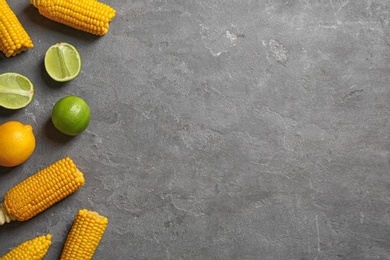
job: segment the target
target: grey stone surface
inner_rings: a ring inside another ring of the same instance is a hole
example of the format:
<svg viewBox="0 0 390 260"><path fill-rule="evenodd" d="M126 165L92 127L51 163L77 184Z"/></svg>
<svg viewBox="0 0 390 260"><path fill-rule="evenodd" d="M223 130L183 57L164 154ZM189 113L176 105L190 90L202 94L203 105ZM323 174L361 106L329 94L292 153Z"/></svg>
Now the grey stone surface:
<svg viewBox="0 0 390 260"><path fill-rule="evenodd" d="M37 140L37 147L32 157L21 166L10 169L0 168L0 196L20 181L64 156L71 156L86 176L86 185L70 197L28 221L8 223L0 228L0 256L23 241L45 233L53 234L53 242L46 259L58 259L68 231L78 209L86 208L98 211L109 218L109 226L93 259L354 259L390 259L390 139L390 61L390 2L384 0L274 1L214 0L181 1L177 0L106 0L118 11L108 34L98 38L53 22L39 15L36 9L26 1L8 1L35 43L35 48L9 60L0 55L0 72L16 71L26 75L35 83L36 97L28 107L14 112L0 109L0 121L16 120L33 125ZM93 113L89 129L72 139L57 132L50 122L51 108L56 101L65 95L78 95L89 103ZM77 79L65 84L57 84L49 80L43 67L44 53L49 46L60 41L70 42L78 48L83 60L83 70Z"/></svg>

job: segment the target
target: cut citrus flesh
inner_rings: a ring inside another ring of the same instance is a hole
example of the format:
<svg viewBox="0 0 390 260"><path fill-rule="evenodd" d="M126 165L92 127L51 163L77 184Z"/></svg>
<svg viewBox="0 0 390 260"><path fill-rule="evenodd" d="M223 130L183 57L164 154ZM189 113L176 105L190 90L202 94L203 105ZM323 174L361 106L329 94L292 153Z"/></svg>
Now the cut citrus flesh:
<svg viewBox="0 0 390 260"><path fill-rule="evenodd" d="M76 48L72 45L64 42L60 42L53 45L49 47L45 55L44 62L45 68L49 76L54 80L60 82L64 82L69 81L77 77L81 70L81 58Z"/></svg>
<svg viewBox="0 0 390 260"><path fill-rule="evenodd" d="M0 75L0 106L9 109L18 109L22 108L26 106L33 100L34 94L34 86L30 80L26 77L18 73L8 72Z"/></svg>

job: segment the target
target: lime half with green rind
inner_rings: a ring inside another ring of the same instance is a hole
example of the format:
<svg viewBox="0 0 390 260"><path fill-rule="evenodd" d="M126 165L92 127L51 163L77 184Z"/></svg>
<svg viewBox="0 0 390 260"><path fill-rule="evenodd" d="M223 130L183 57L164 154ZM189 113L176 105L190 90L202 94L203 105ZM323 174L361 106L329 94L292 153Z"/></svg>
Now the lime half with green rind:
<svg viewBox="0 0 390 260"><path fill-rule="evenodd" d="M79 53L77 49L72 45L68 43L63 42L59 42L49 47L45 54L44 62L45 68L49 76L54 80L58 82L66 82L72 80L78 76L81 70L81 58Z"/></svg>
<svg viewBox="0 0 390 260"><path fill-rule="evenodd" d="M13 72L8 72L0 75L0 106L9 109L19 109L24 107L31 103L34 97L34 86L32 82L25 76L21 74Z"/></svg>

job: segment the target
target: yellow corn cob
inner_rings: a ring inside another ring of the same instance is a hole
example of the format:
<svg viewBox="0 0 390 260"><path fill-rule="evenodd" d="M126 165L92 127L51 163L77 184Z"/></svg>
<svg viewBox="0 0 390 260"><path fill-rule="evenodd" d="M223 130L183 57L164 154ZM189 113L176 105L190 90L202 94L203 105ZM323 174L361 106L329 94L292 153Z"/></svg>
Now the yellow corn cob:
<svg viewBox="0 0 390 260"><path fill-rule="evenodd" d="M0 0L0 49L7 57L14 56L28 49L33 47L32 41L27 33L10 7L5 0Z"/></svg>
<svg viewBox="0 0 390 260"><path fill-rule="evenodd" d="M38 9L40 14L52 20L89 33L102 36L108 32L109 26L109 22L116 16L116 11L111 7L106 4L99 2L96 0L30 0L30 3L34 5Z"/></svg>
<svg viewBox="0 0 390 260"><path fill-rule="evenodd" d="M84 185L84 177L82 172L78 170L73 161L68 157L66 157L33 175L12 188L5 194L4 201L0 208L0 225L10 222L11 220L24 221L33 217L74 192Z"/></svg>
<svg viewBox="0 0 390 260"><path fill-rule="evenodd" d="M33 239L27 241L23 243L16 247L6 254L0 258L0 260L34 260L43 259L47 252L51 244L51 234L46 235L37 237Z"/></svg>
<svg viewBox="0 0 390 260"><path fill-rule="evenodd" d="M78 211L78 213L74 221L70 232L69 233L61 255L60 260L83 260L92 259L96 249L105 231L108 221L106 217L100 215L96 212L87 210L88 209L83 209Z"/></svg>

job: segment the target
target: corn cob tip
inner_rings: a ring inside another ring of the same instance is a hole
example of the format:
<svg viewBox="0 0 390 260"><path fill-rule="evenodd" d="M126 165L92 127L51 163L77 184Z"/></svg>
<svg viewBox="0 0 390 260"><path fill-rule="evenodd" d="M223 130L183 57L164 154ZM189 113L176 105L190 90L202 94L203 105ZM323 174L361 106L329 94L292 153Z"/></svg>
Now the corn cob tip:
<svg viewBox="0 0 390 260"><path fill-rule="evenodd" d="M39 236L32 239L24 242L11 250L0 258L0 260L12 260L21 259L25 260L30 259L43 259L47 253L52 243L51 240L52 236L50 233L45 235Z"/></svg>
<svg viewBox="0 0 390 260"><path fill-rule="evenodd" d="M102 215L95 211L91 211L86 209L80 209L75 218L71 229L68 235L61 255L60 260L92 259L95 252L101 240L106 228L108 224L108 218Z"/></svg>
<svg viewBox="0 0 390 260"><path fill-rule="evenodd" d="M7 212L3 206L3 204L0 204L0 225L2 225L6 223L8 223L14 220Z"/></svg>
<svg viewBox="0 0 390 260"><path fill-rule="evenodd" d="M0 3L0 39L0 51L4 53L5 57L10 57L15 56L22 52L34 47L31 39L28 34L25 30L15 14L5 0L1 0Z"/></svg>

